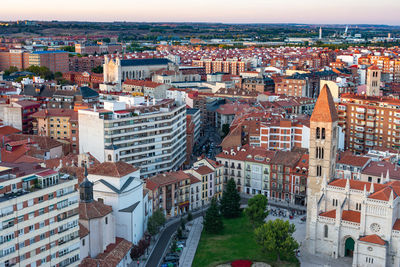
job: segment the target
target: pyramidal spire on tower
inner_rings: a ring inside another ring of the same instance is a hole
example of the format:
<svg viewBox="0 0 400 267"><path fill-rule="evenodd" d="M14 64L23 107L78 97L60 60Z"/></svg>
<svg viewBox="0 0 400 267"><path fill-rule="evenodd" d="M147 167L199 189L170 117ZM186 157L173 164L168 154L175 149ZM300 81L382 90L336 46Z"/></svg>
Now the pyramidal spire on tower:
<svg viewBox="0 0 400 267"><path fill-rule="evenodd" d="M338 120L338 116L333 98L327 85L324 85L324 86L321 90L318 98L315 105L310 121L321 122L334 122Z"/></svg>

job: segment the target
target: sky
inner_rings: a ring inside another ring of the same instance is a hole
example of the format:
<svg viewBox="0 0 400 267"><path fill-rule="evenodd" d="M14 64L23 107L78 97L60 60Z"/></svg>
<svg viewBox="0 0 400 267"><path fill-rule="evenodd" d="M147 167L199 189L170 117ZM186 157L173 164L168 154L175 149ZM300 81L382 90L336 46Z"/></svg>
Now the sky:
<svg viewBox="0 0 400 267"><path fill-rule="evenodd" d="M400 0L302 0L173 0L46 0L0 0L0 20L53 20L76 21L119 21L142 22L212 22L235 23L301 23L324 24L379 24L400 25L400 17L398 13L400 9Z"/></svg>

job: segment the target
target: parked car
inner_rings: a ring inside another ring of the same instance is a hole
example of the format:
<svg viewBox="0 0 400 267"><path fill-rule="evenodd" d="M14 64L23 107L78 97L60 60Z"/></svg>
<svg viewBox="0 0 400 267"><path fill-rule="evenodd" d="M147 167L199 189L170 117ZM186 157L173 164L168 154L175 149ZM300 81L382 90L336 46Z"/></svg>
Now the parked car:
<svg viewBox="0 0 400 267"><path fill-rule="evenodd" d="M179 256L174 256L170 255L172 256L165 256L164 259L165 262L179 262Z"/></svg>

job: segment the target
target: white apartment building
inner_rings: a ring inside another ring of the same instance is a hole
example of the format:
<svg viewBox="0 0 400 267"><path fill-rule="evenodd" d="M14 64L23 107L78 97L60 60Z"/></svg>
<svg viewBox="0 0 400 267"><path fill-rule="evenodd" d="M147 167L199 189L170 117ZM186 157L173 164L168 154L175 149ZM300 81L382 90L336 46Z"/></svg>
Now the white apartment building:
<svg viewBox="0 0 400 267"><path fill-rule="evenodd" d="M142 178L153 176L159 173L167 171L178 170L185 160L186 154L186 105L178 105L173 99L155 100L144 102L144 97L120 97L118 101L104 101L104 110L80 110L78 115L79 123L79 129L80 151L89 152L101 162L112 162L123 161L140 168L140 173Z"/></svg>
<svg viewBox="0 0 400 267"><path fill-rule="evenodd" d="M290 151L293 147L309 148L309 139L310 133L309 124L307 120L287 119L282 119L280 120L272 120L268 122L262 122L260 129L260 146L267 149L280 150L285 150Z"/></svg>
<svg viewBox="0 0 400 267"><path fill-rule="evenodd" d="M55 171L41 168L35 165L23 164L7 164L3 163L0 169L0 266L61 266L78 266L80 262L80 245L78 221L79 217L78 206L78 193L76 189L77 179L68 175L61 175ZM21 172L25 173L19 176Z"/></svg>

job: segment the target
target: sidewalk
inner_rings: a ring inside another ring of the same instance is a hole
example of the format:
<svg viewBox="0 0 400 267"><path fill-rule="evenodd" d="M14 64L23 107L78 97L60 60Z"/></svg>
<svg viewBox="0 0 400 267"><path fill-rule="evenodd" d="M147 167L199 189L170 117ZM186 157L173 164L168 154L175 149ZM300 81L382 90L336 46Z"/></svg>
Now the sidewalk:
<svg viewBox="0 0 400 267"><path fill-rule="evenodd" d="M179 265L181 267L188 267L192 266L192 263L194 259L197 248L201 235L201 234L203 227L203 219L204 218L200 217L193 221L193 225L191 228L188 238L186 242L186 245L183 250L182 254L180 258Z"/></svg>

